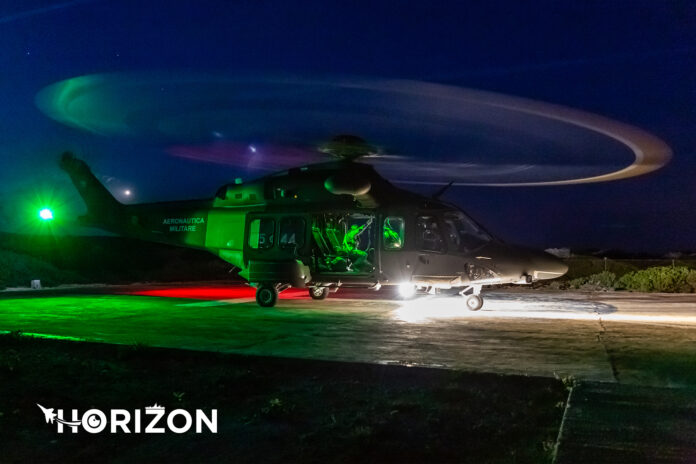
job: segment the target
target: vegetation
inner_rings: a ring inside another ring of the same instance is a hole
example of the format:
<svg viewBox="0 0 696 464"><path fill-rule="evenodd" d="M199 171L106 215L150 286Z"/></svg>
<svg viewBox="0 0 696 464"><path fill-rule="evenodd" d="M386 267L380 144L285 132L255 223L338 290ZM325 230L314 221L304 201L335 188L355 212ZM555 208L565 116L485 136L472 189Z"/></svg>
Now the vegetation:
<svg viewBox="0 0 696 464"><path fill-rule="evenodd" d="M29 256L11 251L0 249L0 289L16 286L29 286L30 281L34 279L41 279L42 285L49 286L54 286L63 283L82 283L86 280L81 276L73 271L64 271L59 269L51 263Z"/></svg>
<svg viewBox="0 0 696 464"><path fill-rule="evenodd" d="M593 256L574 256L564 260L569 267L566 279L571 280L582 277L585 277L605 271L613 272L618 278L628 273L653 267L667 266L686 267L693 269L696 268L696 256L676 259L658 258L649 258L645 257L641 258L632 257L616 258L604 258Z"/></svg>
<svg viewBox="0 0 696 464"><path fill-rule="evenodd" d="M617 287L623 289L634 291L649 292L687 293L696 291L696 271L682 266L662 266L660 267L653 267L643 270L627 273L618 280Z"/></svg>
<svg viewBox="0 0 696 464"><path fill-rule="evenodd" d="M581 277L552 282L551 287L559 289L575 289L596 291L623 290L645 292L686 293L696 292L696 270L683 266L656 266L645 269L628 272L620 276L610 271L604 271Z"/></svg>
<svg viewBox="0 0 696 464"><path fill-rule="evenodd" d="M573 289L594 290L612 290L616 289L617 277L613 272L603 271L602 272L583 277L576 278L568 282L569 287Z"/></svg>

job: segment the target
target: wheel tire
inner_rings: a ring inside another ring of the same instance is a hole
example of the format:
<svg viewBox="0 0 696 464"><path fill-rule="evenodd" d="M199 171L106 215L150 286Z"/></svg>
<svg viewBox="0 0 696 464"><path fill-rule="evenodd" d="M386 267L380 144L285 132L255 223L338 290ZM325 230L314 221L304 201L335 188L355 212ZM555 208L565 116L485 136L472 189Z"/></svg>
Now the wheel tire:
<svg viewBox="0 0 696 464"><path fill-rule="evenodd" d="M312 299L317 300L323 300L327 298L329 294L329 288L327 287L313 287L309 288L309 294Z"/></svg>
<svg viewBox="0 0 696 464"><path fill-rule="evenodd" d="M476 311L480 309L483 305L483 298L479 295L469 295L466 299L466 305L468 309L472 311Z"/></svg>
<svg viewBox="0 0 696 464"><path fill-rule="evenodd" d="M272 307L276 304L278 297L278 292L275 286L270 284L261 284L257 287L256 294L256 300L258 305L262 307Z"/></svg>

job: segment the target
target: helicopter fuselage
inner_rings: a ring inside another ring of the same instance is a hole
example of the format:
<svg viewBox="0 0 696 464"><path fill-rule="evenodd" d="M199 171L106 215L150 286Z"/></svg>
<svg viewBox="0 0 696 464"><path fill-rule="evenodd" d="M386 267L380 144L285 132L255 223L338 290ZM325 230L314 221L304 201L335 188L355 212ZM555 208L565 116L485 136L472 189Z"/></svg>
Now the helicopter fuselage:
<svg viewBox="0 0 696 464"><path fill-rule="evenodd" d="M456 289L478 295L482 286L511 283L525 283L562 276L567 270L566 265L551 255L505 244L491 235L454 205L398 188L381 177L370 165L351 161L339 161L292 169L245 183L238 182L221 187L213 199L129 205L118 204L98 182L85 163L67 154L61 164L70 175L88 207L85 222L125 236L163 243L207 250L239 269L239 275L262 291L268 290L273 304L278 291L291 287L309 287L311 295L321 297L341 287L367 287L378 289L385 284L427 290Z"/></svg>

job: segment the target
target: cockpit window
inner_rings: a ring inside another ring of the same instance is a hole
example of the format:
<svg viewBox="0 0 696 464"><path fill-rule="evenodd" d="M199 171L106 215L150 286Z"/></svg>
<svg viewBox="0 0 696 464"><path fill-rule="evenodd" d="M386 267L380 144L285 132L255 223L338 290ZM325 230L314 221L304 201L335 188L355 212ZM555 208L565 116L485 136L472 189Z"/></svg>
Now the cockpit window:
<svg viewBox="0 0 696 464"><path fill-rule="evenodd" d="M416 225L420 250L429 251L441 252L445 251L445 244L436 217L432 216L418 216Z"/></svg>
<svg viewBox="0 0 696 464"><path fill-rule="evenodd" d="M478 248L491 241L492 237L473 221L461 212L449 212L444 214L444 223L446 232L450 242L455 246L458 251L465 252L469 252Z"/></svg>

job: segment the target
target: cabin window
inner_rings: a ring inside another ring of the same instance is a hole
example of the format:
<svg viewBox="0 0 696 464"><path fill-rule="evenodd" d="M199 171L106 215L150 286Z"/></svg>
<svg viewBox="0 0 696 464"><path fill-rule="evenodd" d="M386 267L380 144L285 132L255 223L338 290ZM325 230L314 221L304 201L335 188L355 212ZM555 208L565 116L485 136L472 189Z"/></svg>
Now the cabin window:
<svg viewBox="0 0 696 464"><path fill-rule="evenodd" d="M389 250L395 250L402 249L404 242L405 222L402 217L389 216L385 218L383 225L383 241L384 249Z"/></svg>
<svg viewBox="0 0 696 464"><path fill-rule="evenodd" d="M445 246L441 231L436 217L432 216L419 216L417 219L417 234L419 242L419 247L421 250L428 251L441 252L445 251Z"/></svg>
<svg viewBox="0 0 696 464"><path fill-rule="evenodd" d="M378 238L379 228L374 215L355 212L347 213L328 213L314 216L311 231L316 254L316 269L318 273L324 272L366 274L374 271L375 244Z"/></svg>
<svg viewBox="0 0 696 464"><path fill-rule="evenodd" d="M282 248L300 248L304 246L305 242L305 220L300 217L286 217L281 220L280 225L280 238L279 243Z"/></svg>
<svg viewBox="0 0 696 464"><path fill-rule="evenodd" d="M248 244L253 249L267 249L272 247L274 242L275 221L270 218L258 218L252 220L250 223Z"/></svg>

